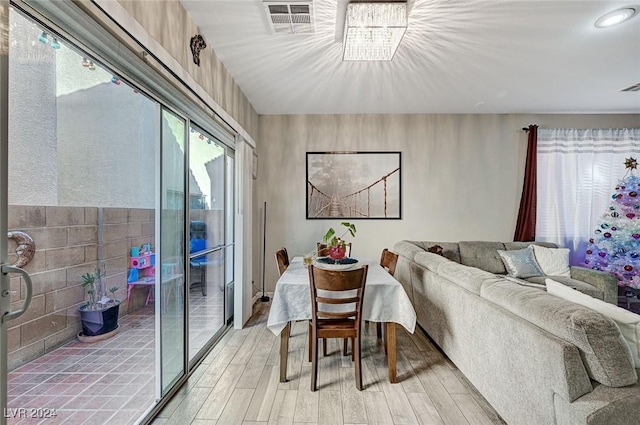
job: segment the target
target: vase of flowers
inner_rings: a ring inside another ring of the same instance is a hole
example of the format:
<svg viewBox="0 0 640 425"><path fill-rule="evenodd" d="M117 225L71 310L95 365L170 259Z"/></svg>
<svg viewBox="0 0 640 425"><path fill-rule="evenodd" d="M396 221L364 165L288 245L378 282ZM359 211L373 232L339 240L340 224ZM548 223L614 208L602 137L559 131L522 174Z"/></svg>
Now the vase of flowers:
<svg viewBox="0 0 640 425"><path fill-rule="evenodd" d="M347 244L343 238L348 232L353 237L355 237L356 231L356 227L354 224L347 222L343 222L340 224L347 229L338 237L334 228L329 228L323 237L323 241L326 246L326 251L329 257L334 260L338 260L342 259L346 256Z"/></svg>

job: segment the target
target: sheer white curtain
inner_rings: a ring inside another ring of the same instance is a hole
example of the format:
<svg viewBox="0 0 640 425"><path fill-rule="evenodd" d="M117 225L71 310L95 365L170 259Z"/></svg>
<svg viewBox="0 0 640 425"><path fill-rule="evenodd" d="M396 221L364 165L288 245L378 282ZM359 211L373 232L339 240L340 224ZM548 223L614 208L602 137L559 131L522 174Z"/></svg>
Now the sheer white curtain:
<svg viewBox="0 0 640 425"><path fill-rule="evenodd" d="M538 129L537 156L537 195L536 240L552 242L571 249L571 263L575 265L580 264L584 261L586 244L596 228L600 219L609 207L616 184L626 175L625 158L632 157L640 160L640 127L627 129Z"/></svg>

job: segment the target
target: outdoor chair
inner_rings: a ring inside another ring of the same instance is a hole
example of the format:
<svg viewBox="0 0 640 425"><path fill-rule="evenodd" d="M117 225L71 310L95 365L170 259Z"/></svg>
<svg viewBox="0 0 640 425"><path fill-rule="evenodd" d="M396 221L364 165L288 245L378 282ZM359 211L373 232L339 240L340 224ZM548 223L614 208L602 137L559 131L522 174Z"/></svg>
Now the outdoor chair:
<svg viewBox="0 0 640 425"><path fill-rule="evenodd" d="M206 277L207 263L206 254L194 257L190 259L190 267L191 275L189 288L200 285L203 297L207 295L207 281ZM207 242L206 223L202 221L190 221L190 254L201 252L207 250ZM195 275L194 271L199 274L199 280L194 281L193 276Z"/></svg>

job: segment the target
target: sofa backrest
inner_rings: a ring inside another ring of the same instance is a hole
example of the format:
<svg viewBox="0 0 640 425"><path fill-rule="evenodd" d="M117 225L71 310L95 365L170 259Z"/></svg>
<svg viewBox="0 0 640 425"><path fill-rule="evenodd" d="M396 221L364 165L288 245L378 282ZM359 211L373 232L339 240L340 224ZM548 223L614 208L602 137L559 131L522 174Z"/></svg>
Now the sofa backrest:
<svg viewBox="0 0 640 425"><path fill-rule="evenodd" d="M423 241L405 241L398 242L394 246L394 251L399 254L404 256L411 261L415 261L415 254L423 252L436 245L442 246L443 251L441 255L450 260L464 265L478 268L494 274L506 274L506 270L497 250L515 250L525 248L531 244L539 245L552 248L557 247L555 243L539 242L504 242L478 241L445 242Z"/></svg>
<svg viewBox="0 0 640 425"><path fill-rule="evenodd" d="M535 241L537 242L505 242L504 245L506 250L515 250L527 248L529 245L533 244L549 248L557 248L558 246L557 244L549 242L541 242Z"/></svg>
<svg viewBox="0 0 640 425"><path fill-rule="evenodd" d="M486 283L501 280L502 278L481 269L469 267L449 260L439 255L427 252L415 254L415 262L421 266L425 267L443 277L477 295L480 295L481 287Z"/></svg>
<svg viewBox="0 0 640 425"><path fill-rule="evenodd" d="M504 242L478 241L462 241L458 243L460 254L461 264L482 269L491 273L498 274L506 274L506 268L497 250L516 250L525 248L532 244L553 248L558 246L556 244L544 242Z"/></svg>
<svg viewBox="0 0 640 425"><path fill-rule="evenodd" d="M505 250L504 243L500 242L476 241L461 241L459 245L461 264L472 267L478 268L494 274L506 274L506 270L497 250Z"/></svg>
<svg viewBox="0 0 640 425"><path fill-rule="evenodd" d="M443 251L442 255L449 260L460 263L460 254L457 242L441 242L419 241L400 241L394 245L394 252L405 256L413 261L414 261L414 257L417 252L426 251L430 248L436 245L440 245L442 247ZM411 252L411 255L405 255L405 252ZM414 248L418 247L419 251Z"/></svg>

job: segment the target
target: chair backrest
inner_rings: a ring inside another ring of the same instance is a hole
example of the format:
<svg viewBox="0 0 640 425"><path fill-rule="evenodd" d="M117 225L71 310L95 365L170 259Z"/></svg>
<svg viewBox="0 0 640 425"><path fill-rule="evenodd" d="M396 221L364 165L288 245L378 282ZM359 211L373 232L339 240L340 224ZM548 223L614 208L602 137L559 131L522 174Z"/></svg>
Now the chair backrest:
<svg viewBox="0 0 640 425"><path fill-rule="evenodd" d="M327 245L323 243L317 242L317 256L320 257L324 257L329 255L329 249ZM346 256L349 257L351 256L351 242L347 243L346 244Z"/></svg>
<svg viewBox="0 0 640 425"><path fill-rule="evenodd" d="M359 328L361 320L361 313L368 268L367 264L358 269L338 271L321 269L310 265L308 269L310 283L312 312L312 322L314 326L318 318L338 319L355 318L355 329ZM324 291L319 294L317 290Z"/></svg>
<svg viewBox="0 0 640 425"><path fill-rule="evenodd" d="M198 252L207 249L207 240L206 223L202 221L190 221L190 253Z"/></svg>
<svg viewBox="0 0 640 425"><path fill-rule="evenodd" d="M281 249L276 252L275 256L279 272L281 276L290 264L287 250L283 247L281 247Z"/></svg>
<svg viewBox="0 0 640 425"><path fill-rule="evenodd" d="M398 259L398 254L391 252L386 248L383 249L380 261L380 265L388 271L392 276L394 275Z"/></svg>
<svg viewBox="0 0 640 425"><path fill-rule="evenodd" d="M190 224L190 239L205 239L207 238L206 227L206 223L202 221L191 221Z"/></svg>

